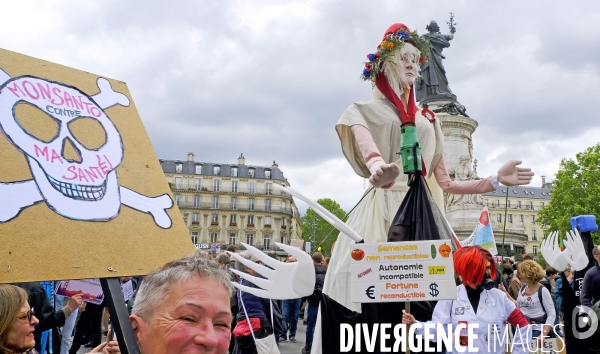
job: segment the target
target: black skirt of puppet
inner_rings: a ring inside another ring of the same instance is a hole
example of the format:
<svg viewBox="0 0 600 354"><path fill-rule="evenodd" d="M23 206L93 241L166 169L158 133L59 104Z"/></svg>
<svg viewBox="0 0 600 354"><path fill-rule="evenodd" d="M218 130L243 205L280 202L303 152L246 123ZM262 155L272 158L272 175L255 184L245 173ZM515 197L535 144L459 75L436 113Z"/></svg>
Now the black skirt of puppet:
<svg viewBox="0 0 600 354"><path fill-rule="evenodd" d="M414 175L408 191L391 225L388 237L388 242L403 242L444 239L456 249L456 244L453 237L453 232L446 222L441 212L434 201L425 180L420 174ZM402 312L405 308L405 302L377 303L361 303L361 314L351 311L323 294L321 300L322 348L324 353L340 353L340 323L350 324L354 329L356 324L367 324L369 330L373 330L375 324L387 323L391 324L393 329L396 324L402 323ZM437 302L433 301L411 302L410 312L419 321L427 321L431 320L434 308ZM360 352L353 348L352 353L380 353L380 338L378 333L374 351L367 351L362 333L362 343ZM386 346L392 348L395 340L391 330L391 338L387 341ZM431 343L431 347L436 347L435 343Z"/></svg>

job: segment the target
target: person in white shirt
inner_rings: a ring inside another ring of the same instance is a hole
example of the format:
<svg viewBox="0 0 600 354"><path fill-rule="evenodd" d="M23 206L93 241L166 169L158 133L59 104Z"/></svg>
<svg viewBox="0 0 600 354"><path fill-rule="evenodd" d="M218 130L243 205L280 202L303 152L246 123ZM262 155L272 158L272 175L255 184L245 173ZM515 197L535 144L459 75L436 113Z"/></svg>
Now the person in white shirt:
<svg viewBox="0 0 600 354"><path fill-rule="evenodd" d="M504 292L493 287L493 280L496 276L496 265L490 252L479 246L468 246L457 250L453 255L455 270L464 283L457 287L457 300L439 300L433 312L432 320L422 325L439 324L446 325L451 323L453 329L457 327L459 323L478 324L478 328L473 331L474 337L470 339L478 352L505 353L507 338L503 343L506 322L518 328L512 348L512 353L529 353L530 333L529 324L521 312ZM460 343L455 343L448 349L448 353L459 352L464 352L469 340L467 331L460 333ZM419 322L410 314L403 310L403 324L414 324ZM416 329L415 334L423 334L423 327ZM428 331L434 334L434 338L438 338L435 331ZM459 344L463 347L461 351L456 348Z"/></svg>
<svg viewBox="0 0 600 354"><path fill-rule="evenodd" d="M554 335L553 327L556 316L556 312L550 291L539 282L545 275L545 271L539 264L532 260L528 260L521 262L518 266L518 270L521 280L524 284L519 293L516 300L516 304L528 321L532 325L532 338L538 338L539 343L543 342L544 338L540 336L541 332L546 337Z"/></svg>

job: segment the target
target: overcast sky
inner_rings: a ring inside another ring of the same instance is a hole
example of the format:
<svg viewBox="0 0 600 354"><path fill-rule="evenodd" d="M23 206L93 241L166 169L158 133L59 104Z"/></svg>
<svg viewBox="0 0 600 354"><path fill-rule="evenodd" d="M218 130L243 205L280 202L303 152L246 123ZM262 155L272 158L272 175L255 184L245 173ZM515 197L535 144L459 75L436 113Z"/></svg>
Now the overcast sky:
<svg viewBox="0 0 600 354"><path fill-rule="evenodd" d="M342 112L353 102L370 99L370 84L359 80L365 55L374 51L388 25L399 21L423 34L429 21L436 20L445 34L450 11L454 13L458 31L444 55L450 86L471 117L480 122L473 139L480 177L494 173L506 159L520 158L537 173L532 185L541 186L541 174L552 180L562 158L573 158L577 152L597 143L600 136L600 122L597 104L600 98L600 4L597 0L579 1L363 1L178 0L164 1L34 1L3 2L0 47L126 82L159 158L185 160L187 152L195 152L196 161L234 163L242 151L249 165L271 165L275 159L293 187L316 199L329 196L348 210L359 200L365 184L345 162L334 127Z"/></svg>

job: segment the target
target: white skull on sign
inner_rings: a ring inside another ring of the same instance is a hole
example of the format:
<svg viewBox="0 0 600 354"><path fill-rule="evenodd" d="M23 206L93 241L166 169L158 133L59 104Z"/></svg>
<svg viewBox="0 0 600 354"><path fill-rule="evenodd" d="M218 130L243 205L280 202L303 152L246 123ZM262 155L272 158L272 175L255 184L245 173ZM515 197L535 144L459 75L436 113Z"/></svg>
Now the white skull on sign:
<svg viewBox="0 0 600 354"><path fill-rule="evenodd" d="M18 150L26 154L30 168L40 192L50 207L61 215L76 219L88 219L92 214L94 219L110 219L118 215L120 206L118 182L115 170L123 158L123 149L121 136L116 128L100 107L84 93L74 88L34 77L21 77L9 82L0 92L0 124L5 134ZM49 141L45 141L21 125L15 113L18 106L24 104L31 105L50 117L56 122L56 134ZM83 119L96 120L104 131L105 140L102 145L93 149L88 149L73 132L71 127L74 122Z"/></svg>
<svg viewBox="0 0 600 354"><path fill-rule="evenodd" d="M0 128L8 140L26 156L34 180L0 184L0 223L13 219L25 208L43 200L57 213L71 219L90 221L105 221L113 219L119 214L121 204L152 215L156 224L168 229L172 223L166 211L174 205L167 193L157 197L148 197L119 185L116 168L122 163L124 150L121 134L103 110L117 104L129 106L129 99L124 95L114 91L107 80L99 78L97 82L100 92L92 97L76 88L37 77L23 76L12 78L0 69Z"/></svg>

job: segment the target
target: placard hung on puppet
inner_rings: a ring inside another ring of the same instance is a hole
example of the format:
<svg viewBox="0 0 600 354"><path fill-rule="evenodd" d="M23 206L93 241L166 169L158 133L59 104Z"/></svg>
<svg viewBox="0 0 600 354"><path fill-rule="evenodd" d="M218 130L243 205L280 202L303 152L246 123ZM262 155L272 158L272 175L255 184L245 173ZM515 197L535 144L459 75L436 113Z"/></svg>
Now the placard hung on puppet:
<svg viewBox="0 0 600 354"><path fill-rule="evenodd" d="M194 249L150 141L125 83L5 50L0 49L0 162L0 283L26 281L95 278L145 274L169 261L191 253Z"/></svg>

